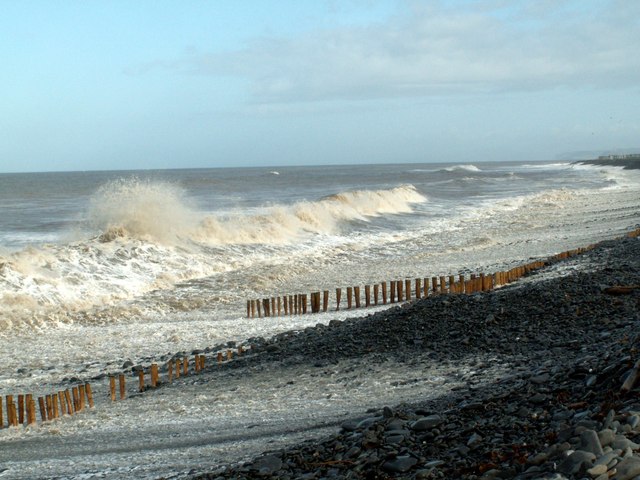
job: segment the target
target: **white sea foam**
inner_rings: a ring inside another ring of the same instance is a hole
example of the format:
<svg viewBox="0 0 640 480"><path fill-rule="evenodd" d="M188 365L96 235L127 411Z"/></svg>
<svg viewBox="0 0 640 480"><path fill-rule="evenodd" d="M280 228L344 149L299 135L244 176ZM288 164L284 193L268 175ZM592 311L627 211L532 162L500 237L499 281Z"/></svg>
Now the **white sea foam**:
<svg viewBox="0 0 640 480"><path fill-rule="evenodd" d="M481 169L474 165L470 164L466 165L454 165L456 166L449 167L442 169L442 171L451 172L465 171L472 172L478 172L482 171Z"/></svg>
<svg viewBox="0 0 640 480"><path fill-rule="evenodd" d="M113 307L116 303L136 298L148 292L172 288L177 282L204 277L238 268L247 268L262 260L269 261L269 246L286 245L306 235L337 234L347 221L364 220L375 216L410 212L412 204L427 200L410 185L385 190L344 192L313 201L264 207L261 214L216 217L202 214L191 207L183 192L171 184L144 182L134 179L112 182L103 186L92 199L89 211L89 223L103 233L89 240L63 245L43 245L8 254L0 259L0 333L18 328L51 326L61 322L78 321L84 311L97 307ZM262 245L267 249L247 251L242 245ZM179 309L188 302L172 301L171 308ZM118 310L111 308L109 315L118 317ZM211 246L219 246L221 250L211 251Z"/></svg>

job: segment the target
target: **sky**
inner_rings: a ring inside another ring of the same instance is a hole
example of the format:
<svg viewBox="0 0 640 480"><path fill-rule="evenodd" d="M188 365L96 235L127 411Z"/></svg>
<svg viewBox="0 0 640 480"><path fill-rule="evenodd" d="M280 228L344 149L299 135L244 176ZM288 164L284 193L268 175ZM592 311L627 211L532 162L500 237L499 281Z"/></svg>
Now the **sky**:
<svg viewBox="0 0 640 480"><path fill-rule="evenodd" d="M138 0L134 1L0 0L0 172L431 162L526 161L559 159L619 149L640 150L640 2L633 0L340 0Z"/></svg>

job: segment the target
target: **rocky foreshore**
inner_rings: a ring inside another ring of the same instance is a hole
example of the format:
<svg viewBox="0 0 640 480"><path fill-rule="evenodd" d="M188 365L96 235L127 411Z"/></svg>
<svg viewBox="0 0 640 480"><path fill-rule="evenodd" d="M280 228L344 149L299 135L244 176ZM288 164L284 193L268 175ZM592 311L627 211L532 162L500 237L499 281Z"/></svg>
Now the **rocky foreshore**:
<svg viewBox="0 0 640 480"><path fill-rule="evenodd" d="M469 361L488 353L509 364L509 374L488 380L480 374L490 366L476 361L477 376L469 375L465 384L419 404L378 406L344 422L333 436L269 452L251 461L211 467L210 473L199 475L197 479L258 478L297 479L351 478L356 479L492 479L496 478L553 479L640 480L640 381L638 377L640 338L640 238L626 238L602 243L581 256L548 267L515 284L490 292L471 295L442 295L416 301L365 317L278 335L271 339L253 339L254 353L227 365L236 375L265 361L271 370L294 363L312 369L350 360L375 363L391 358L406 362L408 369L420 362L444 362Z"/></svg>

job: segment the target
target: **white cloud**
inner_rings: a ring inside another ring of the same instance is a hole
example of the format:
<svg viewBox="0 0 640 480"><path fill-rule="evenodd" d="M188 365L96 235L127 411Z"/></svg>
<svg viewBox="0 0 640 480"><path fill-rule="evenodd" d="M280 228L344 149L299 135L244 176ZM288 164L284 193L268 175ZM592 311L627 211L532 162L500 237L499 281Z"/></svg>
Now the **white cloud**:
<svg viewBox="0 0 640 480"><path fill-rule="evenodd" d="M536 90L558 87L581 88L585 87L608 88L633 87L640 85L640 2L555 2L493 2L492 6L469 4L463 11L443 4L408 7L404 15L395 16L384 23L365 27L346 27L313 31L296 38L259 38L240 50L219 54L193 53L176 62L165 62L163 66L203 75L239 76L249 81L254 101L261 103L281 103L347 99L351 100L504 91Z"/></svg>

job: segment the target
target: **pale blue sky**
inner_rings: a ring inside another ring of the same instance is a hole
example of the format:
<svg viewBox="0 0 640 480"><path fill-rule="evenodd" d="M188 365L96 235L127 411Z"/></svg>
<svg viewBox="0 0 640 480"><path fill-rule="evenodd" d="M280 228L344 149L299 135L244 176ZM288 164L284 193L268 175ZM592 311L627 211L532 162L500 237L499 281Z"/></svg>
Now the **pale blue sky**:
<svg viewBox="0 0 640 480"><path fill-rule="evenodd" d="M569 152L640 147L640 2L626 0L450 1L302 0L58 1L0 0L0 171L24 171L208 167L226 166L516 160L549 160Z"/></svg>

